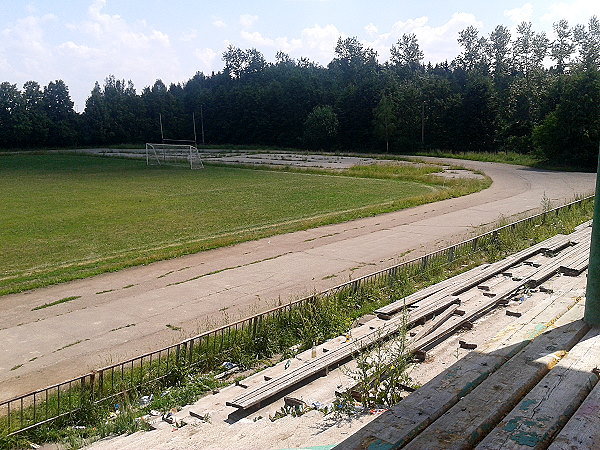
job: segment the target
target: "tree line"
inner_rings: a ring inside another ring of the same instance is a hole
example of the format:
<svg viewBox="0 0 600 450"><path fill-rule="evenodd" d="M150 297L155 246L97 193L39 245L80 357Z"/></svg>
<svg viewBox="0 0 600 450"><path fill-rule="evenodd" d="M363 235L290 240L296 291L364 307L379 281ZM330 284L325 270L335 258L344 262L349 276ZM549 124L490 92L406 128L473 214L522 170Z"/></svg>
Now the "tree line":
<svg viewBox="0 0 600 450"><path fill-rule="evenodd" d="M205 143L263 145L332 150L409 152L424 148L457 151L496 151L535 152L551 161L578 166L595 166L600 138L600 22L595 15L587 23L571 27L565 19L554 23L552 37L534 30L530 21L519 24L514 33L500 24L487 37L471 26L461 31L457 39L462 52L449 62L426 64L415 34L405 34L391 47L389 61L378 63L376 51L363 45L356 37L338 38L333 60L325 67L306 58L294 59L280 51L273 62L267 62L260 51L229 46L223 54L224 70L208 75L199 72L186 82L166 86L160 79L137 94L133 84L109 75L102 85L96 82L81 114L75 113L66 84L60 79L42 88L36 81L27 81L21 89L7 81L0 84L0 148L88 145L99 146L123 143L161 142L160 118L166 139L194 139L194 125L203 124Z"/></svg>

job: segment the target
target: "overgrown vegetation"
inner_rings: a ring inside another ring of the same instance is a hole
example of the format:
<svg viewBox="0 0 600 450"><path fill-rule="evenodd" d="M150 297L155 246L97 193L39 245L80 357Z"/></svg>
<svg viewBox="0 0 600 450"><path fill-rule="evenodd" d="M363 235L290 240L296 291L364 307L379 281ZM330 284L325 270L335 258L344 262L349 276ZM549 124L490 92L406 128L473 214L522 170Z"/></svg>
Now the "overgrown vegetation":
<svg viewBox="0 0 600 450"><path fill-rule="evenodd" d="M362 411L371 408L385 408L393 406L401 400L405 394L405 388L410 387L411 381L407 370L414 361L407 344L407 326L402 326L390 340L380 340L376 337L374 342L367 351L360 353L356 359L356 367L345 371L347 376L354 380L355 385L351 392L342 393L335 405L336 410L344 410L351 414L355 414L355 396L358 397Z"/></svg>
<svg viewBox="0 0 600 450"><path fill-rule="evenodd" d="M415 154L422 156L444 157L449 158L480 161L487 162L495 162L527 166L536 167L544 165L544 159L538 155L534 154L526 154L508 151L509 152L445 152L438 150L434 150L427 152L418 152Z"/></svg>
<svg viewBox="0 0 600 450"><path fill-rule="evenodd" d="M214 374L224 370L223 363L235 364L242 369L257 369L276 360L282 360L335 336L346 333L356 319L383 305L401 298L417 290L482 263L496 260L541 241L557 233L571 233L575 226L591 217L594 201L585 201L579 206L561 210L558 214L551 212L535 222L504 228L493 239L483 241L475 253L470 246L455 254L451 263L446 255L430 260L425 271L421 265L411 267L376 282L362 285L356 290L349 288L290 309L219 336L215 336L163 358L123 372L117 371L105 376L101 391L94 392L95 398L125 390L126 394L116 397L110 402L95 404L90 401L91 393L85 386L77 387L68 393L62 393L63 405L78 405L81 401L81 409L58 420L10 438L6 436L9 428L5 417L0 418L0 447L9 448L20 445L25 446L30 442L61 441L75 447L81 445L85 439L96 439L107 435L132 431L146 427L145 421L137 419L153 409L165 412L193 401L208 391L218 388L221 382L215 380ZM397 351L390 353L383 347L375 347L375 354L363 356L356 373L356 380L362 383L363 395L370 405L391 404L398 399L398 385L408 383L404 369L408 363L402 341ZM37 405L38 411L48 408L58 412L57 399L54 395L47 406L42 403ZM152 402L140 407L139 398L153 394ZM31 406L23 412L27 421L33 417ZM115 414L114 403L119 403L119 414ZM398 370L389 372L390 363Z"/></svg>
<svg viewBox="0 0 600 450"><path fill-rule="evenodd" d="M377 165L367 168L355 168L348 171L252 170L236 167L208 166L202 171L193 171L170 167L147 167L143 161L60 154L0 156L0 189L5 196L0 208L0 295L67 281L262 237L373 215L474 192L488 186L489 180L443 180L428 174L441 170L435 167Z"/></svg>

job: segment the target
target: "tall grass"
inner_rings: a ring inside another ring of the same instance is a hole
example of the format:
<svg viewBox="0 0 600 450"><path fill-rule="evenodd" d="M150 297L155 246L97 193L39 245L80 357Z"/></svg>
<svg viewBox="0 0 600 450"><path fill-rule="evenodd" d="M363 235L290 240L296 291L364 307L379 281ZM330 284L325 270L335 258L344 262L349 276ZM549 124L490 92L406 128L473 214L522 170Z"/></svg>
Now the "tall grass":
<svg viewBox="0 0 600 450"><path fill-rule="evenodd" d="M537 167L541 166L545 161L535 154L525 154L513 152L446 152L438 150L429 152L419 152L415 155L424 156L442 157L449 158L489 162L495 162L520 165L526 166Z"/></svg>

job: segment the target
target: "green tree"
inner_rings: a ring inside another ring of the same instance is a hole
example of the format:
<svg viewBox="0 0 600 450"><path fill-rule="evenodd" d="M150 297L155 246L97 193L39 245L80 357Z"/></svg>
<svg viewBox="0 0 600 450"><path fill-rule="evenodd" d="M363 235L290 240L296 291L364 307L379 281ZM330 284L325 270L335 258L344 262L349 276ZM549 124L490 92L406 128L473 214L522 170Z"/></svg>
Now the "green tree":
<svg viewBox="0 0 600 450"><path fill-rule="evenodd" d="M404 67L411 71L414 71L422 67L422 62L425 54L421 51L415 33L410 34L403 34L396 44L391 46L390 53L390 63L395 66L400 67Z"/></svg>
<svg viewBox="0 0 600 450"><path fill-rule="evenodd" d="M555 71L560 74L563 74L568 69L573 52L575 48L575 44L572 38L572 32L570 29L566 20L561 20L553 24L553 28L557 38L551 43L550 51L550 55L555 64Z"/></svg>
<svg viewBox="0 0 600 450"><path fill-rule="evenodd" d="M307 145L312 148L317 149L331 149L334 143L337 135L338 125L338 121L337 116L331 106L316 106L308 115L304 124L304 138Z"/></svg>
<svg viewBox="0 0 600 450"><path fill-rule="evenodd" d="M594 167L597 160L598 150L598 142L600 142L600 90L600 74L598 70L594 69L572 75L566 82L560 101L555 111L548 114L542 123L535 128L533 135L534 141L537 147L549 160L563 164L574 165L580 167Z"/></svg>
<svg viewBox="0 0 600 450"><path fill-rule="evenodd" d="M488 53L491 64L491 72L495 83L498 88L503 90L506 89L510 75L510 58L511 46L510 48L511 37L509 29L506 26L498 25L490 35L489 40Z"/></svg>
<svg viewBox="0 0 600 450"><path fill-rule="evenodd" d="M518 72L524 75L528 80L535 72L543 69L542 63L548 53L549 41L545 33L536 33L532 30L532 26L531 22L522 22L517 27L517 36L513 45L514 59L514 69Z"/></svg>
<svg viewBox="0 0 600 450"><path fill-rule="evenodd" d="M266 62L262 53L254 48L245 50L229 45L226 51L223 53L222 58L225 63L225 73L229 74L232 78L238 78L262 72L266 66Z"/></svg>
<svg viewBox="0 0 600 450"><path fill-rule="evenodd" d="M456 65L467 72L476 71L486 74L489 72L488 45L487 38L479 36L479 32L474 26L470 26L459 32L458 44L464 49L455 61Z"/></svg>
<svg viewBox="0 0 600 450"><path fill-rule="evenodd" d="M2 82L0 85L0 146L7 147L19 146L22 141L22 136L20 128L20 121L23 116L23 100L20 92L16 85L8 82Z"/></svg>
<svg viewBox="0 0 600 450"><path fill-rule="evenodd" d="M579 54L578 63L585 69L600 68L600 21L597 16L593 15L589 20L587 30L584 25L577 25L573 31L573 34Z"/></svg>
<svg viewBox="0 0 600 450"><path fill-rule="evenodd" d="M23 86L23 91L22 95L24 103L26 117L25 121L27 129L25 139L25 145L29 147L37 147L42 146L47 142L49 127L49 120L44 110L43 92L39 84L34 81L26 81Z"/></svg>
<svg viewBox="0 0 600 450"><path fill-rule="evenodd" d="M43 103L45 111L49 121L48 145L57 146L66 146L73 145L77 142L76 114L73 108L74 105L70 97L69 90L63 80L57 80L49 83L44 89L43 94Z"/></svg>
<svg viewBox="0 0 600 450"><path fill-rule="evenodd" d="M393 97L396 108L399 113L397 117L397 123L396 142L401 151L412 151L420 147L421 143L421 124L423 101L423 96L420 87L415 83L409 80L404 80L398 84L393 92Z"/></svg>
<svg viewBox="0 0 600 450"><path fill-rule="evenodd" d="M373 49L365 47L360 43L356 37L351 37L344 39L339 37L335 49L335 55L328 67L342 84L357 83L363 81L365 77L370 77L375 74L378 68L378 64L376 59L377 54Z"/></svg>
<svg viewBox="0 0 600 450"><path fill-rule="evenodd" d="M468 77L467 83L463 97L460 112L460 123L457 131L457 135L464 149L468 151L488 151L492 150L494 139L494 127L496 119L493 87L489 78L477 74L473 74Z"/></svg>
<svg viewBox="0 0 600 450"><path fill-rule="evenodd" d="M389 142L397 127L397 120L394 103L388 95L383 94L374 112L374 124L376 136L385 141L386 147L386 153L389 153Z"/></svg>

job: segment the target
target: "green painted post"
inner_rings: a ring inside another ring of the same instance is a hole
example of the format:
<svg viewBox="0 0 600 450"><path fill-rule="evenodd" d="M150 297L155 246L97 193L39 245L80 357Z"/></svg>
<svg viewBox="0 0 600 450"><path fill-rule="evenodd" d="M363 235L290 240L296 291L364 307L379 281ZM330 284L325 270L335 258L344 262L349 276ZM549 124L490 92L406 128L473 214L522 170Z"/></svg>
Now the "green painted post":
<svg viewBox="0 0 600 450"><path fill-rule="evenodd" d="M584 319L590 326L600 326L600 176L597 175L593 220L590 254L589 261ZM599 154L597 174L600 172L600 152Z"/></svg>

